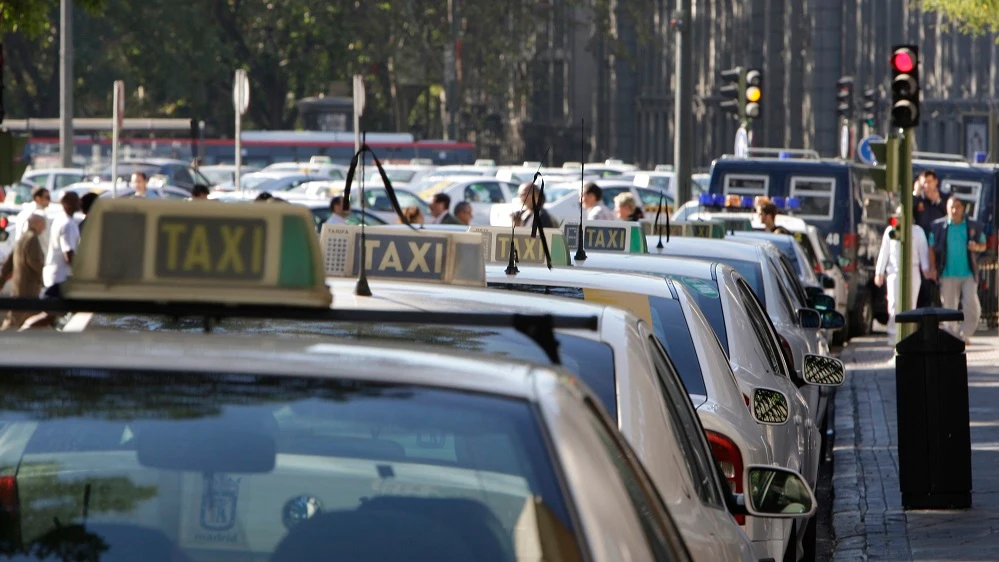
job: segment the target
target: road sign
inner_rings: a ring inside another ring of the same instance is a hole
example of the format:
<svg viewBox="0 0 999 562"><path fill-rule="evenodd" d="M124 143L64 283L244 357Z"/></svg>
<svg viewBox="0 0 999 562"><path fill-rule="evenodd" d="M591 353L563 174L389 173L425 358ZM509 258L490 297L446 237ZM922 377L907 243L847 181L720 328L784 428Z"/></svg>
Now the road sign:
<svg viewBox="0 0 999 562"><path fill-rule="evenodd" d="M881 143L886 142L884 138L878 135L872 135L867 137L866 137L859 142L857 148L857 155L860 161L868 165L885 164L882 162L877 162L877 161L871 149L871 143Z"/></svg>
<svg viewBox="0 0 999 562"><path fill-rule="evenodd" d="M112 192L112 198L116 198L117 194L118 174L117 176L118 164L118 148L120 132L123 126L124 114L125 96L124 81L118 80L113 82L113 100L112 153L111 170Z"/></svg>
<svg viewBox="0 0 999 562"><path fill-rule="evenodd" d="M735 157L744 158L748 157L748 153L749 141L747 129L740 127L737 132L735 138L735 149L734 147Z"/></svg>
<svg viewBox="0 0 999 562"><path fill-rule="evenodd" d="M123 125L125 110L125 97L124 82L120 80L114 82L114 91L113 96L115 99L114 111L116 112L115 121L120 131Z"/></svg>
<svg viewBox="0 0 999 562"><path fill-rule="evenodd" d="M248 108L250 92L248 77L246 71L242 69L238 69L235 73L233 91L234 110L240 115L244 115Z"/></svg>
<svg viewBox="0 0 999 562"><path fill-rule="evenodd" d="M354 111L358 116L363 115L365 106L366 96L364 84L362 75L353 75L353 99Z"/></svg>
<svg viewBox="0 0 999 562"><path fill-rule="evenodd" d="M850 130L849 125L843 124L841 128L840 135L840 158L845 159L849 157L850 134Z"/></svg>

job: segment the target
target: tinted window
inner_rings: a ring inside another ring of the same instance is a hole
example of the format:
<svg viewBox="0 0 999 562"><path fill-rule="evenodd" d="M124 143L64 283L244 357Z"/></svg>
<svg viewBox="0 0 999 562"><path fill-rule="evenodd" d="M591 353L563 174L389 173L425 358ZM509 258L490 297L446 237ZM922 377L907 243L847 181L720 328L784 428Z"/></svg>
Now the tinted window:
<svg viewBox="0 0 999 562"><path fill-rule="evenodd" d="M763 284L762 268L760 263L733 259L722 259L712 258L712 260L729 266L736 270L747 282L765 307L766 303L765 289ZM725 340L720 333L719 338Z"/></svg>
<svg viewBox="0 0 999 562"><path fill-rule="evenodd" d="M216 373L188 373L112 370L0 369L0 411L3 465L16 467L20 535L29 550L55 544L69 547L66 527L86 521L86 531L139 559L205 559L205 548L235 559L320 559L329 553L322 545L344 543L367 552L384 539L384 525L390 520L395 533L418 537L444 552L465 552L464 559L517 560L511 536L522 539L524 521L544 521L537 531L562 535L570 559L580 558L566 503L535 409L527 402L480 394L343 379ZM540 553L539 540L528 547Z"/></svg>
<svg viewBox="0 0 999 562"><path fill-rule="evenodd" d="M640 317L647 317L647 312L651 312L653 330L657 338L664 343L681 376L685 385L690 393L704 395L706 391L703 376L689 331L679 303L672 298L658 297L622 292L622 296L636 297L649 303L649 311L630 310ZM506 290L511 290L585 300L585 291L581 288L538 285L501 283L490 283L488 287ZM627 304L636 303L636 300L628 298ZM613 304L601 300L601 304Z"/></svg>
<svg viewBox="0 0 999 562"><path fill-rule="evenodd" d="M703 279L690 278L683 276L667 276L684 285L709 323L719 340L726 354L729 355L729 349L724 315L716 281Z"/></svg>
<svg viewBox="0 0 999 562"><path fill-rule="evenodd" d="M495 355L548 365L550 361L541 348L526 336L511 328L486 329L469 327L402 325L381 325L338 323L334 325L321 323L278 320L228 319L220 322L213 331L217 333L259 334L274 337L334 337L339 339L393 341L398 343L435 345L455 350ZM608 344L564 333L556 333L562 365L587 384L600 399L607 411L616 416L616 387L613 350ZM202 330L202 322L185 318L177 322L146 316L118 316L94 315L86 331L106 329L132 331L173 331L198 332Z"/></svg>
<svg viewBox="0 0 999 562"><path fill-rule="evenodd" d="M776 333L769 324L764 310L750 288L740 279L737 283L737 290L740 295L740 299L745 309L760 347L763 351L772 374L776 376L787 376L787 372L781 367L784 365L782 352L779 348L775 339Z"/></svg>

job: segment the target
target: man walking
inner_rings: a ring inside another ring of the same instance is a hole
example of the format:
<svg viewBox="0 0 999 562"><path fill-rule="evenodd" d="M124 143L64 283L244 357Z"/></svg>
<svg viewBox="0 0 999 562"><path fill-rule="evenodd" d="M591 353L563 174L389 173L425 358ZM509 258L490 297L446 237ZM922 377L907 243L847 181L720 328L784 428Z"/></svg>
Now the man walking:
<svg viewBox="0 0 999 562"><path fill-rule="evenodd" d="M602 189L594 183L590 182L584 186L582 198L582 205L585 211L587 220L613 220L616 218L613 212L603 204L603 200Z"/></svg>
<svg viewBox="0 0 999 562"><path fill-rule="evenodd" d="M930 264L933 269L930 276L937 276L940 281L941 300L944 308L957 309L959 302L964 314L963 326L956 333L969 344L979 324L981 309L977 291L977 255L986 249L986 237L981 225L976 221L969 219L963 215L964 205L960 199L953 197L947 201L947 217L933 221L929 241Z"/></svg>
<svg viewBox="0 0 999 562"><path fill-rule="evenodd" d="M769 233L790 234L790 232L784 227L776 225L776 218L778 211L776 204L767 201L760 204L757 209L757 214L760 221L764 226L764 230Z"/></svg>
<svg viewBox="0 0 999 562"><path fill-rule="evenodd" d="M898 301L901 277L901 242L892 236L893 227L889 227L885 231L876 264L875 286L886 286L889 318L887 326L888 343L895 346L896 323L894 318L898 311ZM911 248L912 252L910 284L910 309L914 307L921 282L921 273L928 279L933 279L933 273L929 258L927 239L922 229L917 224L911 224ZM902 211L900 206L896 211L896 216L900 216Z"/></svg>
<svg viewBox="0 0 999 562"><path fill-rule="evenodd" d="M80 233L78 226L73 217L80 209L81 205L79 195L74 192L66 192L63 196L61 203L64 212L54 219L52 226L43 274L44 285L47 289L66 281L71 271L71 267L76 250L79 243Z"/></svg>
<svg viewBox="0 0 999 562"><path fill-rule="evenodd" d="M928 239L932 231L932 223L948 216L946 195L940 192L938 175L932 170L923 170L917 177L913 186L913 222L921 227ZM937 280L923 278L917 301L917 307L935 306L940 302Z"/></svg>
<svg viewBox="0 0 999 562"><path fill-rule="evenodd" d="M430 224L442 224L455 225L462 224L449 212L451 200L447 194L441 193L437 193L433 196L429 206L433 219Z"/></svg>
<svg viewBox="0 0 999 562"><path fill-rule="evenodd" d="M43 287L42 274L45 256L40 243L40 237L47 225L47 220L43 215L33 214L26 218L27 230L18 240L13 251L0 269L0 279L10 279L12 284L11 296L15 298L39 298ZM35 314L29 311L9 311L0 328L0 330L19 329L25 320Z"/></svg>
<svg viewBox="0 0 999 562"><path fill-rule="evenodd" d="M32 201L23 204L21 210L15 219L16 227L14 235L14 242L16 243L20 236L28 232L29 228L28 217L35 214L45 216L45 210L50 203L50 193L48 189L43 187L35 187L32 191Z"/></svg>

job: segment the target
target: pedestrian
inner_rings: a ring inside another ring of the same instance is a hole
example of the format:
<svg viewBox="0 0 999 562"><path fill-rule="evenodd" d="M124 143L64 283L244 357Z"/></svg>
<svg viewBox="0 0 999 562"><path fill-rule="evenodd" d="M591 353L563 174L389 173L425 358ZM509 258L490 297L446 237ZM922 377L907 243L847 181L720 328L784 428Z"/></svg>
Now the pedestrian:
<svg viewBox="0 0 999 562"><path fill-rule="evenodd" d="M888 341L891 346L895 345L896 324L895 317L898 312L898 305L901 277L901 243L893 234L894 228L890 227L885 230L876 264L875 286L881 287L886 285L889 318L887 326ZM933 269L929 260L928 241L921 227L913 223L911 227L911 249L912 253L910 295L910 309L916 307L916 301L922 281L921 274L929 278L933 277ZM902 210L900 206L896 212L896 216L901 216Z"/></svg>
<svg viewBox="0 0 999 562"><path fill-rule="evenodd" d="M26 219L28 230L18 240L13 250L0 268L0 279L9 279L12 284L11 297L16 298L38 298L43 288L43 271L45 255L40 242L40 237L47 227L47 220L43 215L33 214ZM6 317L0 326L0 330L19 329L25 320L37 313L26 311L8 311ZM0 288L4 283L0 282Z"/></svg>
<svg viewBox="0 0 999 562"><path fill-rule="evenodd" d="M203 184L196 184L192 187L191 196L191 200L208 200L208 198L210 191L208 186Z"/></svg>
<svg viewBox="0 0 999 562"><path fill-rule="evenodd" d="M80 232L73 215L80 210L81 204L79 195L74 192L67 192L62 197L61 204L63 211L53 220L43 275L45 287L49 288L62 283L68 278L71 272L71 267L79 242Z"/></svg>
<svg viewBox="0 0 999 562"><path fill-rule="evenodd" d="M14 233L14 242L16 243L20 236L28 231L28 225L27 218L34 214L39 214L45 217L45 210L51 202L50 192L47 188L38 186L33 188L31 194L32 200L23 204L21 210L15 218L16 227Z"/></svg>
<svg viewBox="0 0 999 562"><path fill-rule="evenodd" d="M536 218L544 228L557 228L557 225L550 215L544 209L545 200L539 187L532 182L523 182L518 189L518 197L522 204L522 209L515 212L512 216L515 226L521 226L533 228Z"/></svg>
<svg viewBox="0 0 999 562"><path fill-rule="evenodd" d="M764 230L769 233L792 234L785 227L776 225L776 218L778 211L776 204L770 201L761 202L757 207L757 215L760 221L764 226Z"/></svg>
<svg viewBox="0 0 999 562"><path fill-rule="evenodd" d="M467 201L461 201L454 206L454 215L461 225L470 225L474 217L472 205Z"/></svg>
<svg viewBox="0 0 999 562"><path fill-rule="evenodd" d="M431 224L452 224L450 225L462 224L449 212L451 200L447 194L443 193L435 193L431 199L430 208L432 219Z"/></svg>
<svg viewBox="0 0 999 562"><path fill-rule="evenodd" d="M638 221L644 217L644 214L638 206L634 197L630 192L623 192L614 197L615 208L614 212L619 220L628 221Z"/></svg>
<svg viewBox="0 0 999 562"><path fill-rule="evenodd" d="M81 212L84 216L83 220L79 223L78 227L82 236L85 222L90 209L99 196L97 193L90 192L81 197Z"/></svg>
<svg viewBox="0 0 999 562"><path fill-rule="evenodd" d="M346 225L346 218L349 214L349 210L344 210L344 197L341 195L337 195L332 198L330 202L330 215L325 222L326 224L339 225Z"/></svg>
<svg viewBox="0 0 999 562"><path fill-rule="evenodd" d="M590 182L584 186L582 196L582 205L585 211L587 220L614 220L614 213L603 204L603 196L602 189L594 183Z"/></svg>
<svg viewBox="0 0 999 562"><path fill-rule="evenodd" d="M131 182L134 190L133 197L147 197L148 181L148 177L145 172L137 171L131 175Z"/></svg>
<svg viewBox="0 0 999 562"><path fill-rule="evenodd" d="M934 276L939 278L941 299L944 308L957 309L959 302L964 315L964 321L961 327L953 331L969 345L978 326L981 310L978 294L977 278L978 274L977 255L986 249L985 234L980 223L964 216L964 202L952 196L947 202L947 217L933 221L929 241L929 254Z"/></svg>
<svg viewBox="0 0 999 562"><path fill-rule="evenodd" d="M913 222L922 228L927 238L931 235L933 222L948 216L947 207L947 195L939 191L939 180L935 171L928 169L920 172L913 184ZM940 306L940 299L938 285L939 279L929 279L924 277L917 300L917 307Z"/></svg>

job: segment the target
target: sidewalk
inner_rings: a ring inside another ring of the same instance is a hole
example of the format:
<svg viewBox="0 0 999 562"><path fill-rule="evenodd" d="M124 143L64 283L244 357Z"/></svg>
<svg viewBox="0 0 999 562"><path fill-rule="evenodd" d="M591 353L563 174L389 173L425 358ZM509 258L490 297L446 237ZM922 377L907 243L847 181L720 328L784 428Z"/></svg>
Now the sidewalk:
<svg viewBox="0 0 999 562"><path fill-rule="evenodd" d="M884 335L855 339L843 350L841 357L848 369L847 382L836 392L833 485L833 530L835 537L834 561L890 560L949 561L999 561L999 334L981 331L967 351L969 382L973 483L973 507L968 510L932 511L902 511L898 474L896 400L893 350L885 343Z"/></svg>

